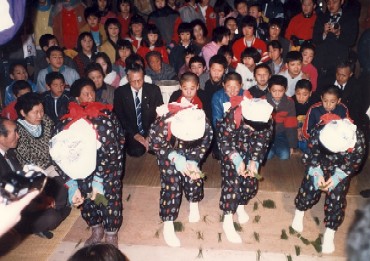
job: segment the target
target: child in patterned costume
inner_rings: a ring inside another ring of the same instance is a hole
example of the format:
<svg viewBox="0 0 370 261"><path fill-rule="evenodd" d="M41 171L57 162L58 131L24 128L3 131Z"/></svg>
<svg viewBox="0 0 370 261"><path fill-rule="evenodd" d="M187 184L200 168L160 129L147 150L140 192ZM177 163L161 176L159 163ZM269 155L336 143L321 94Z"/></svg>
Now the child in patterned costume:
<svg viewBox="0 0 370 261"><path fill-rule="evenodd" d="M296 212L291 226L298 232L303 232L303 220L304 212L314 206L320 199L322 191L326 194L324 209L325 215L324 221L326 228L323 239L322 250L323 253L333 253L335 249L334 242L334 236L335 232L342 223L344 218L346 203L346 198L351 178L359 169L363 160L366 149L364 134L348 119L340 119L340 117L334 114L326 114L321 117L321 124L315 126L308 141L308 152L303 155L303 162L306 166L306 175L303 179L301 186L295 199Z"/></svg>
<svg viewBox="0 0 370 261"><path fill-rule="evenodd" d="M190 203L189 222L198 222L200 218L198 204L204 197L203 185L204 181L199 166L200 162L209 148L212 138L213 133L212 128L205 116L204 111L199 109L183 98L181 103L172 103L158 107L157 112L160 117L152 125L149 135L149 149L155 152L160 171L161 186L160 199L160 209L159 213L160 217L164 222L164 228L163 232L165 241L169 246L176 247L180 246L180 241L175 234L173 222L177 219L182 198L183 191L186 198Z"/></svg>
<svg viewBox="0 0 370 261"><path fill-rule="evenodd" d="M222 182L220 202L220 208L224 213L223 229L228 240L233 243L242 243L242 239L235 229L233 222L233 214L237 212L239 223L246 223L250 218L243 207L257 194L258 186L258 181L256 173L258 173L259 164L263 162L271 139L273 126L270 118L273 108L265 99L253 99L249 92L245 91L243 97L238 96L230 98L230 102L223 105L226 113L223 119L217 123L218 127L218 143L221 153L221 168Z"/></svg>

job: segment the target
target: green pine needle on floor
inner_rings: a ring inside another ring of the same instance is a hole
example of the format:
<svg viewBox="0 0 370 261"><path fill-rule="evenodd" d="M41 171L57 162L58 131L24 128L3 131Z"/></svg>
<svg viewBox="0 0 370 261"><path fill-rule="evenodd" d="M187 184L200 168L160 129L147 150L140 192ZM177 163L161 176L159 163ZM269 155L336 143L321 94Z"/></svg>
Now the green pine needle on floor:
<svg viewBox="0 0 370 261"><path fill-rule="evenodd" d="M174 222L174 228L175 232L181 232L185 230L184 225L183 226L182 222Z"/></svg>
<svg viewBox="0 0 370 261"><path fill-rule="evenodd" d="M287 240L288 238L288 236L285 229L282 229L282 232L280 238L284 240Z"/></svg>
<svg viewBox="0 0 370 261"><path fill-rule="evenodd" d="M314 217L314 220L317 226L321 225L320 224L320 219L318 217Z"/></svg>
<svg viewBox="0 0 370 261"><path fill-rule="evenodd" d="M203 232L199 231L197 231L197 239L202 240L204 240L204 236Z"/></svg>
<svg viewBox="0 0 370 261"><path fill-rule="evenodd" d="M258 210L258 206L259 206L258 202L254 202L253 208L253 212L254 211Z"/></svg>
<svg viewBox="0 0 370 261"><path fill-rule="evenodd" d="M296 256L299 256L301 252L301 250L300 246L296 245L295 244L295 248Z"/></svg>
<svg viewBox="0 0 370 261"><path fill-rule="evenodd" d="M233 222L235 229L237 232L242 232L243 230L242 226L237 222Z"/></svg>
<svg viewBox="0 0 370 261"><path fill-rule="evenodd" d="M276 207L276 205L274 201L270 199L266 199L268 200L264 200L262 204L263 207L266 208L271 209L275 209Z"/></svg>
<svg viewBox="0 0 370 261"><path fill-rule="evenodd" d="M255 223L259 223L259 222L261 218L261 216L260 215L256 215L253 221Z"/></svg>
<svg viewBox="0 0 370 261"><path fill-rule="evenodd" d="M259 233L255 232L254 233L254 240L255 238L256 242L260 242L260 238Z"/></svg>
<svg viewBox="0 0 370 261"><path fill-rule="evenodd" d="M292 256L290 255L285 256L287 257L287 261L293 261Z"/></svg>

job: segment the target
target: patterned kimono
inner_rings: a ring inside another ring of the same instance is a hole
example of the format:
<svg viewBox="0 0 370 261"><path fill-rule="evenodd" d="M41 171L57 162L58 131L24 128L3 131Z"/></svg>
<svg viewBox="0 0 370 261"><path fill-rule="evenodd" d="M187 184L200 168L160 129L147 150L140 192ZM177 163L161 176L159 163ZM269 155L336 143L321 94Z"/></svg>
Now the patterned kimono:
<svg viewBox="0 0 370 261"><path fill-rule="evenodd" d="M119 122L114 114L111 110L111 105L106 105L96 102L91 102L81 106L85 114L82 118L86 119L92 123L94 128L97 132L98 139L101 143L101 147L97 151L96 167L92 174L84 179L77 179L78 188L85 199L81 207L81 215L90 227L100 224L103 224L105 231L112 232L116 232L120 227L122 223L122 185L123 161L124 133ZM92 182L95 175L103 179L104 196L108 201L107 207L101 203L97 204L86 196L92 192ZM82 117L76 117L70 113L64 116L62 121L56 127L58 132L63 130L72 120L76 120ZM67 182L70 178L65 173L60 173Z"/></svg>
<svg viewBox="0 0 370 261"><path fill-rule="evenodd" d="M235 213L238 205L245 205L257 194L258 188L258 182L257 178L248 176L246 177L240 176L237 172L235 165L229 157L235 153L239 153L247 167L249 160L253 160L258 163L262 163L265 157L272 135L273 126L271 120L267 123L266 123L264 127L252 130L245 120L241 119L240 127L236 125L234 113L237 108L236 106L227 112L222 121L217 122L218 128L218 143L221 153L221 168L222 182L220 204L219 202L220 208L226 214Z"/></svg>
<svg viewBox="0 0 370 261"><path fill-rule="evenodd" d="M346 195L348 191L351 177L357 173L363 161L366 149L366 144L364 134L358 130L356 131L357 141L353 149L349 149L348 151L339 153L332 153L323 146L319 140L320 131L323 126L317 126L311 131L311 135L308 141L308 152L303 155L303 162L306 167L306 175L303 179L297 195L295 199L295 205L298 210L305 211L313 207L320 199L322 191L320 189L316 190L314 184L314 178L308 174L309 168L321 166L326 182L334 173L337 167L349 176L340 181L336 187L330 191L326 193L325 203L324 208L325 216L324 220L326 227L335 230L342 224L344 217L346 205Z"/></svg>
<svg viewBox="0 0 370 261"><path fill-rule="evenodd" d="M205 131L204 136L198 140L187 142L180 140L173 136L168 140L168 124L164 122L172 116L170 112L162 117L158 118L152 125L149 135L149 149L154 151L157 157L157 162L159 167L161 179L160 204L160 210L159 215L163 221L173 221L177 219L182 198L183 191L188 202L200 202L204 196L204 192L203 188L204 182L203 178L193 180L188 176L176 170L175 165L168 159L168 155L174 151L183 156L190 161L195 161L199 165L209 148L212 138L213 132L210 123L206 119Z"/></svg>

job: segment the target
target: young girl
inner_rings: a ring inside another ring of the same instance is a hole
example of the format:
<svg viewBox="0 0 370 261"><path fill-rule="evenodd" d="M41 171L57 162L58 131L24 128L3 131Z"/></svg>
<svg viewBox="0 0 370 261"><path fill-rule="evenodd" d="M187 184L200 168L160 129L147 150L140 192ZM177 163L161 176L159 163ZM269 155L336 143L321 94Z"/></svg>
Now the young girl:
<svg viewBox="0 0 370 261"><path fill-rule="evenodd" d="M107 54L112 64L116 61L117 54L116 53L116 44L119 39L120 39L121 25L118 20L119 19L113 18L108 18L104 26L108 40L100 46L100 52L103 52Z"/></svg>
<svg viewBox="0 0 370 261"><path fill-rule="evenodd" d="M192 32L193 42L193 43L201 49L204 46L209 42L207 39L208 32L207 28L205 24L202 20L198 19L195 20L191 22L193 30ZM213 31L209 32L212 33L212 32Z"/></svg>
<svg viewBox="0 0 370 261"><path fill-rule="evenodd" d="M95 58L95 62L100 64L103 70L105 76L104 78L104 82L116 88L119 86L120 78L121 78L119 74L114 70L113 69L112 64L110 61L109 57L104 53L98 53Z"/></svg>
<svg viewBox="0 0 370 261"><path fill-rule="evenodd" d="M119 72L124 70L126 66L126 65L125 61L128 56L130 56L133 52L134 54L133 47L130 41L119 39L121 40L117 41L116 48L117 46L117 58L115 62L115 65L119 67Z"/></svg>
<svg viewBox="0 0 370 261"><path fill-rule="evenodd" d="M213 133L211 126L205 116L204 111L192 106L189 102L183 101L183 104L174 103L160 106L157 110L158 118L152 125L149 135L149 149L155 152L160 170L161 187L160 198L160 216L164 224L163 234L166 242L169 246L176 247L180 247L180 241L176 235L173 222L177 219L183 192L190 205L189 222L198 222L200 218L198 203L203 199L204 195L203 187L204 181L199 166L200 161L204 158L205 154L209 148Z"/></svg>
<svg viewBox="0 0 370 261"><path fill-rule="evenodd" d="M190 67L189 65L190 59L196 55L194 50L193 48L189 48L184 50L184 57L185 63L181 66L179 70L178 77L180 78L182 74L183 74L190 71Z"/></svg>
<svg viewBox="0 0 370 261"><path fill-rule="evenodd" d="M137 51L137 55L138 54L145 59L147 53L151 51L156 51L160 53L162 58L162 62L169 64L169 60L167 50L163 43L160 33L158 29L155 25L151 24L149 24L148 23L146 32L144 35L141 45Z"/></svg>
<svg viewBox="0 0 370 261"><path fill-rule="evenodd" d="M256 82L254 76L254 70L256 66L256 63L259 63L261 59L261 56L257 49L253 47L247 47L241 54L240 61L241 59L241 63L238 63L238 64L235 71L241 75L243 80L243 89L246 90L255 85L256 85Z"/></svg>
<svg viewBox="0 0 370 261"><path fill-rule="evenodd" d="M115 13L111 11L112 0L94 0L93 3L93 5L97 6L101 17L100 23L104 25L107 19L110 18L116 18L116 14Z"/></svg>
<svg viewBox="0 0 370 261"><path fill-rule="evenodd" d="M312 64L312 61L314 57L315 52L315 48L312 44L308 43L303 43L301 47L300 46L300 51L302 55L302 72L307 75L312 85L312 91L315 92L317 88L317 84L318 74L316 67Z"/></svg>
<svg viewBox="0 0 370 261"><path fill-rule="evenodd" d="M146 22L145 21L141 16L137 15L136 15L131 18L129 29L129 36L125 38L128 40L132 43L135 52L140 47L143 37L145 30L145 26Z"/></svg>
<svg viewBox="0 0 370 261"><path fill-rule="evenodd" d="M73 59L76 65L76 69L80 77L85 77L85 69L87 65L93 61L94 61L97 48L92 35L88 32L84 32L79 35L77 43L77 51L78 53Z"/></svg>
<svg viewBox="0 0 370 261"><path fill-rule="evenodd" d="M121 38L124 39L129 36L129 25L131 21L131 19L133 15L133 4L131 0L118 0L117 3L117 9L118 11L117 18L121 25Z"/></svg>
<svg viewBox="0 0 370 261"><path fill-rule="evenodd" d="M96 89L95 94L97 103L98 102L100 102L106 104L113 104L114 92L115 88L110 85L105 83L104 80L104 73L102 68L100 64L96 63L90 63L86 68L85 73L86 71L86 76L94 82Z"/></svg>

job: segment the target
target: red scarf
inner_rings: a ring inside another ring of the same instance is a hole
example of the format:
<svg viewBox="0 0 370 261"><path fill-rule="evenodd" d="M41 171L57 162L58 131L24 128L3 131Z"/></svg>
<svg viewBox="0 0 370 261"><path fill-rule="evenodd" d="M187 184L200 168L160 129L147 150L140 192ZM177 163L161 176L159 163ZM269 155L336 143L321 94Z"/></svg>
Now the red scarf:
<svg viewBox="0 0 370 261"><path fill-rule="evenodd" d="M235 96L230 98L231 108L233 108L237 107L234 112L234 119L236 126L236 128L239 128L241 122L242 116L242 110L241 106L239 106L243 99L245 97L249 99L252 99L253 97L248 90L246 90L243 92L243 96Z"/></svg>

